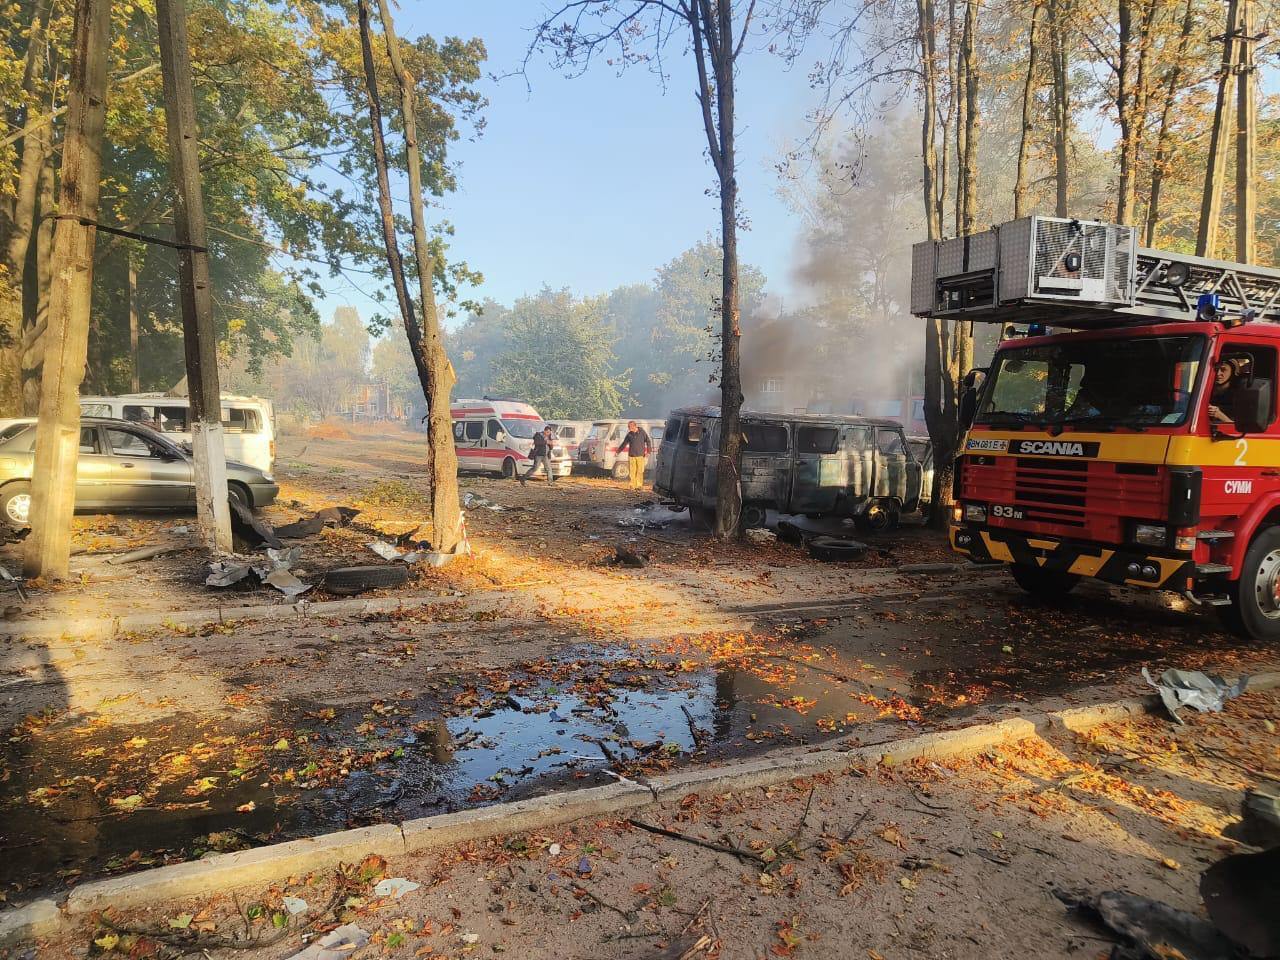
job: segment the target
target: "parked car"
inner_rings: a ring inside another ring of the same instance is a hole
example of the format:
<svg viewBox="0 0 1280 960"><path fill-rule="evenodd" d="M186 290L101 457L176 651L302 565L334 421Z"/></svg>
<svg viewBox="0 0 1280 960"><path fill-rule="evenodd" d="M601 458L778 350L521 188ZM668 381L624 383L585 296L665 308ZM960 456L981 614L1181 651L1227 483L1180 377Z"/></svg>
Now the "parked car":
<svg viewBox="0 0 1280 960"><path fill-rule="evenodd" d="M452 402L451 413L454 423L454 438L459 470L493 472L511 478L528 468L534 433L542 429L546 422L531 405L516 400L487 397L481 400L461 399ZM557 478L570 475L573 463L562 445L558 443L552 447L552 472Z"/></svg>
<svg viewBox="0 0 1280 960"><path fill-rule="evenodd" d="M190 455L165 436L143 425L114 419L82 418L76 484L76 510L162 510L195 509L194 470ZM10 428L23 425L0 442L0 517L13 528L22 528L28 525L31 495L36 428L33 417L11 422ZM273 477L253 466L227 460L227 476L229 496L253 509L271 504L279 492Z"/></svg>
<svg viewBox="0 0 1280 960"><path fill-rule="evenodd" d="M591 426L591 421L577 420L554 420L545 424L552 427L559 442L568 457L572 460L577 459L581 443L585 438Z"/></svg>
<svg viewBox="0 0 1280 960"><path fill-rule="evenodd" d="M907 445L910 452L921 465L922 478L921 483L920 512L927 517L930 509L934 477L934 465L932 445L929 436L907 436Z"/></svg>
<svg viewBox="0 0 1280 960"><path fill-rule="evenodd" d="M271 401L258 397L224 396L221 400L221 417L225 454L228 459L255 467L266 473L273 472L276 453L276 436L274 410ZM112 396L80 397L81 415L87 417L113 418L143 424L163 434L176 443L190 443L189 403L186 397L171 397L156 392Z"/></svg>
<svg viewBox="0 0 1280 960"><path fill-rule="evenodd" d="M618 448L627 432L629 421L634 420L649 433L655 454L662 438L665 425L665 421L634 418L604 419L592 422L590 430L579 448L577 459L581 466L604 472L619 480L628 478L629 455L625 451L618 453ZM646 474L652 476L654 460L652 454L646 468Z"/></svg>
<svg viewBox="0 0 1280 960"><path fill-rule="evenodd" d="M894 421L858 417L744 412L741 423L744 442L740 468L744 523L748 526L763 526L767 510L812 517L833 516L852 517L863 530L878 531L895 527L901 514L917 509L921 493L921 466L909 452L901 425ZM713 519L717 489L720 416L719 407L693 407L675 410L668 418L657 458L654 490L690 511L704 525Z"/></svg>

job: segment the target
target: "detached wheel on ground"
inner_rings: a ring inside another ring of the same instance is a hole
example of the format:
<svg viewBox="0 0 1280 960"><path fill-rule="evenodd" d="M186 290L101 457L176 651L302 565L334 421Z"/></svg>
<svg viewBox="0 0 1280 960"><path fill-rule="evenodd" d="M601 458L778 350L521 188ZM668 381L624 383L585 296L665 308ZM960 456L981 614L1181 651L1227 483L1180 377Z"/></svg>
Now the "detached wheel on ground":
<svg viewBox="0 0 1280 960"><path fill-rule="evenodd" d="M899 525L900 515L896 505L886 501L878 500L871 503L864 513L855 518L855 525L860 531L868 533L883 533L894 529Z"/></svg>
<svg viewBox="0 0 1280 960"><path fill-rule="evenodd" d="M1232 605L1223 609L1223 619L1232 630L1255 640L1274 642L1280 639L1280 527L1272 526L1260 531L1248 548L1242 565L1240 579L1227 585Z"/></svg>
<svg viewBox="0 0 1280 960"><path fill-rule="evenodd" d="M343 567L331 569L324 574L321 585L325 591L332 594L345 596L358 594L369 590L390 588L402 586L408 579L409 572L406 566L399 564Z"/></svg>
<svg viewBox="0 0 1280 960"><path fill-rule="evenodd" d="M868 549L868 545L858 541L828 536L818 536L809 540L807 546L810 555L816 559L828 562L846 562L858 560L865 556Z"/></svg>
<svg viewBox="0 0 1280 960"><path fill-rule="evenodd" d="M18 481L7 485L0 492L0 512L3 516L4 521L13 529L24 529L29 526L29 520L31 501L31 487L26 481Z"/></svg>
<svg viewBox="0 0 1280 960"><path fill-rule="evenodd" d="M1049 599L1065 596L1077 586L1080 580L1079 575L1045 569L1024 564L1012 564L1010 571L1015 582L1027 593L1040 598Z"/></svg>

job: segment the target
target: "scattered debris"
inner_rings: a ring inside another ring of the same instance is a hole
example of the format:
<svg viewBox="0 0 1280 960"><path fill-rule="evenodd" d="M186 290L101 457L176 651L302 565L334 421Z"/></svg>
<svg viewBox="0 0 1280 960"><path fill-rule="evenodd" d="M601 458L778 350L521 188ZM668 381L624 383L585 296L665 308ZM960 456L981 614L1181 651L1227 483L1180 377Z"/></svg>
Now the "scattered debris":
<svg viewBox="0 0 1280 960"><path fill-rule="evenodd" d="M280 526L275 528L276 535L282 539L298 539L316 535L326 526L325 521L317 514L311 518L296 521L292 523Z"/></svg>
<svg viewBox="0 0 1280 960"><path fill-rule="evenodd" d="M355 566L334 568L324 573L321 585L326 592L337 595L355 595L369 590L399 587L408 581L408 570L404 565L387 565Z"/></svg>
<svg viewBox="0 0 1280 960"><path fill-rule="evenodd" d="M818 536L808 540L807 547L811 556L816 559L829 562L844 562L858 560L864 556L869 548L866 544L855 540L826 536Z"/></svg>
<svg viewBox="0 0 1280 960"><path fill-rule="evenodd" d="M105 561L109 564L115 565L124 564L171 554L190 549L188 545L169 544L142 548L110 557Z"/></svg>
<svg viewBox="0 0 1280 960"><path fill-rule="evenodd" d="M282 904L289 913L294 916L304 913L308 910L308 904L304 899L292 896L284 896L282 899Z"/></svg>
<svg viewBox="0 0 1280 960"><path fill-rule="evenodd" d="M252 564L242 561L217 561L210 564L205 581L206 586L217 588L225 588L244 579L251 572Z"/></svg>
<svg viewBox="0 0 1280 960"><path fill-rule="evenodd" d="M1271 782L1246 790L1242 808L1242 820L1240 826L1241 837L1252 845L1267 849L1280 846L1280 783Z"/></svg>
<svg viewBox="0 0 1280 960"><path fill-rule="evenodd" d="M1203 873L1200 883L1200 892L1212 921L1220 931L1252 957L1280 957L1280 916L1275 908L1280 902L1280 847L1261 853L1232 855L1216 862Z"/></svg>
<svg viewBox="0 0 1280 960"><path fill-rule="evenodd" d="M390 561L401 560L406 556L405 552L399 549L395 546L382 540L377 540L366 544L367 548L385 560Z"/></svg>
<svg viewBox="0 0 1280 960"><path fill-rule="evenodd" d="M508 509L507 508L473 492L466 492L462 498L462 506L467 509L483 508L498 512Z"/></svg>
<svg viewBox="0 0 1280 960"><path fill-rule="evenodd" d="M231 524L233 533L251 546L266 546L278 549L283 546L274 530L270 525L253 514L252 510L235 498L231 498L229 502L231 510Z"/></svg>
<svg viewBox="0 0 1280 960"><path fill-rule="evenodd" d="M765 545L773 543L778 540L778 535L773 531L766 528L750 528L745 531L746 539L758 545Z"/></svg>
<svg viewBox="0 0 1280 960"><path fill-rule="evenodd" d="M312 585L304 583L297 576L287 569L275 569L266 576L262 578L262 582L275 588L291 600L310 589Z"/></svg>
<svg viewBox="0 0 1280 960"><path fill-rule="evenodd" d="M1055 890L1055 895L1070 907L1099 922L1123 938L1131 949L1111 955L1132 960L1147 958L1154 960L1167 960L1172 957L1182 957L1186 960L1232 960L1237 954L1231 943L1210 923L1188 912L1176 909L1158 901L1120 891L1108 891L1096 896Z"/></svg>
<svg viewBox="0 0 1280 960"><path fill-rule="evenodd" d="M345 924L338 927L317 941L289 958L289 960L345 960L370 941L370 935L363 929L353 924Z"/></svg>
<svg viewBox="0 0 1280 960"><path fill-rule="evenodd" d="M804 530L793 522L786 520L780 520L776 526L776 532L778 539L785 543L797 546L804 546L808 539L816 535Z"/></svg>
<svg viewBox="0 0 1280 960"><path fill-rule="evenodd" d="M385 878L376 885L373 891L376 896L399 898L405 894L419 888L421 884L402 878Z"/></svg>
<svg viewBox="0 0 1280 960"><path fill-rule="evenodd" d="M314 514L315 518L320 519L327 525L346 526L357 516L362 512L358 509L344 506L334 506L321 509Z"/></svg>
<svg viewBox="0 0 1280 960"><path fill-rule="evenodd" d="M1148 684L1157 690L1168 712L1177 723L1184 723L1177 710L1188 705L1201 712L1221 712L1226 701L1237 697L1245 690L1249 678L1243 675L1233 684L1229 685L1219 676L1196 671L1169 669L1163 672L1158 682L1153 680L1147 668L1143 666L1142 675Z"/></svg>
<svg viewBox="0 0 1280 960"><path fill-rule="evenodd" d="M614 549L614 555L609 562L627 568L645 568L649 562L649 554L635 547L627 545L617 545Z"/></svg>

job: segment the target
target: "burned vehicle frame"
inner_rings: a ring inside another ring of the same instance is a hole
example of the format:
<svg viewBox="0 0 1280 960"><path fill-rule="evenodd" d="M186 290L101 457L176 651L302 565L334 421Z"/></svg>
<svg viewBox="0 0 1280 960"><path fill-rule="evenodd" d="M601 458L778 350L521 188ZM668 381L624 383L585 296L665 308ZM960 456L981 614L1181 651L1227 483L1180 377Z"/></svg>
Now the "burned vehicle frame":
<svg viewBox="0 0 1280 960"><path fill-rule="evenodd" d="M816 517L852 517L861 529L874 532L895 527L901 514L919 509L923 470L907 446L902 426L895 421L859 417L806 414L769 414L743 411L741 421L744 441L740 467L744 525L763 526L767 511ZM707 526L713 518L716 500L720 419L718 407L686 407L670 413L658 451L653 489L674 505L688 508L695 520Z"/></svg>

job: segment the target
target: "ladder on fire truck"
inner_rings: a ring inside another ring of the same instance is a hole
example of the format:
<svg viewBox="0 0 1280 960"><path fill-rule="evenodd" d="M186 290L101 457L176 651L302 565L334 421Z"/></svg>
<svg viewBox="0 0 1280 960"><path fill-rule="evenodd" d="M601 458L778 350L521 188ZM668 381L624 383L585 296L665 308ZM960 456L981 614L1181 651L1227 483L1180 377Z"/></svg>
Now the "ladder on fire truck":
<svg viewBox="0 0 1280 960"><path fill-rule="evenodd" d="M1132 226L1033 215L998 225L984 232L963 237L917 243L912 250L911 313L918 315L969 321L1032 324L1070 328L1088 328L1120 324L1206 320L1280 322L1280 270L1139 247Z"/></svg>

